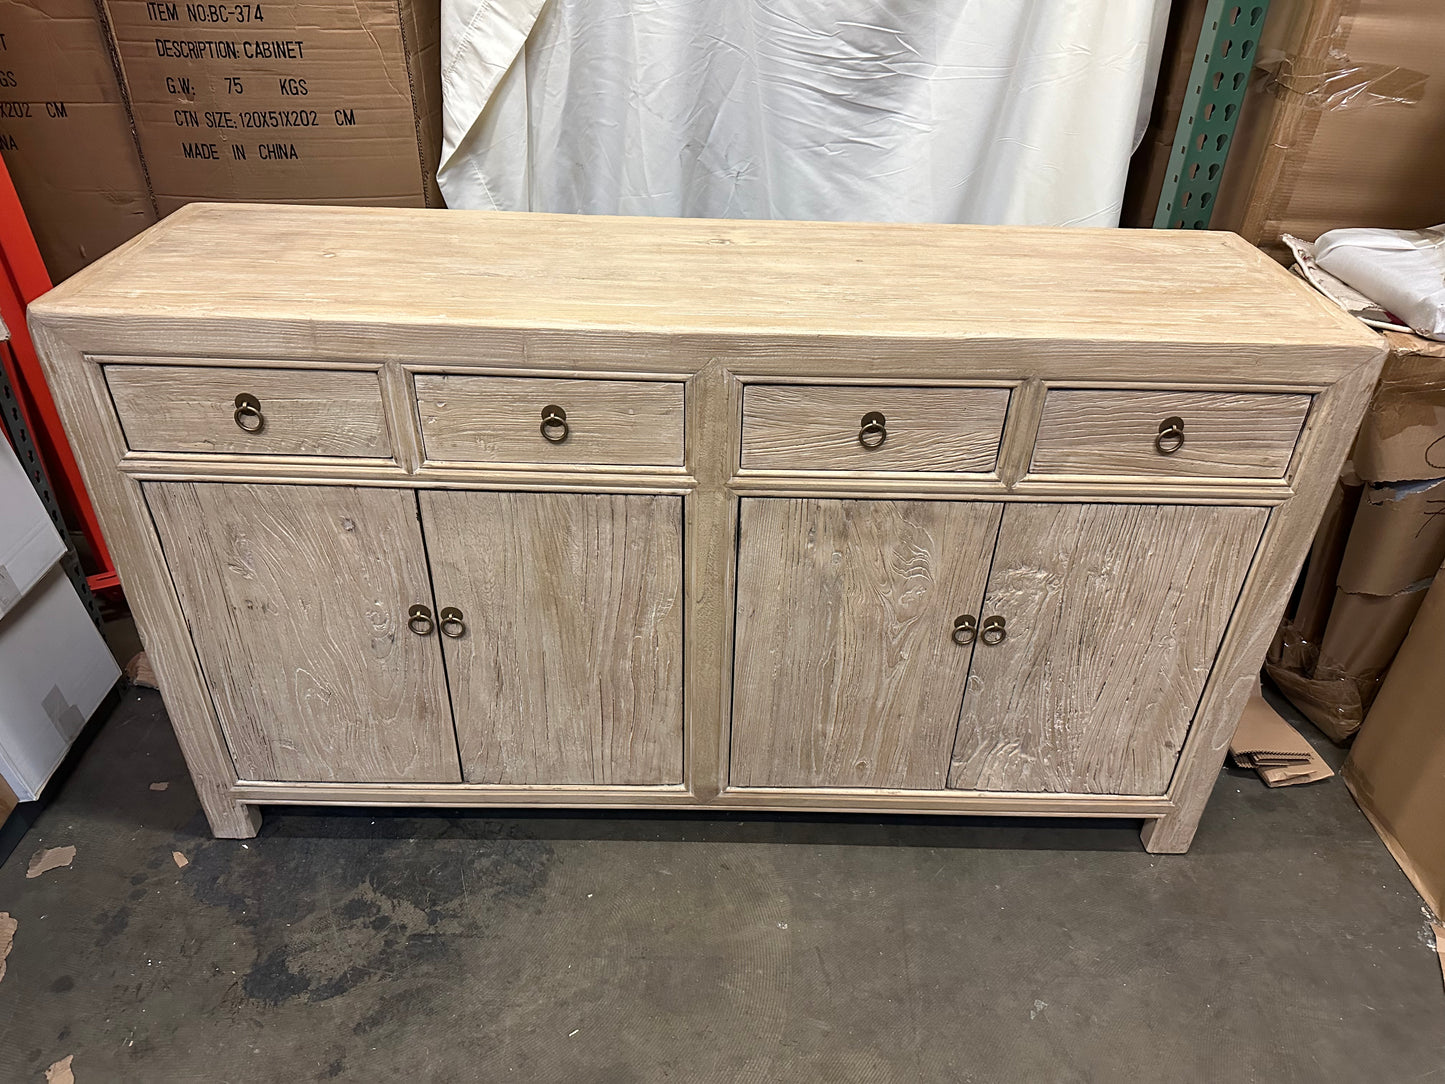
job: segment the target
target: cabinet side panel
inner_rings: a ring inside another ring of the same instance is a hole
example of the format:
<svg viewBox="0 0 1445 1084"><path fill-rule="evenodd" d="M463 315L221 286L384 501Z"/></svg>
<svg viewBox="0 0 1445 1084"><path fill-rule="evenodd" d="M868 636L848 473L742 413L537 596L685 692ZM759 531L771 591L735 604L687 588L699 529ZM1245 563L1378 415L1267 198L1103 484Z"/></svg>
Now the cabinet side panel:
<svg viewBox="0 0 1445 1084"><path fill-rule="evenodd" d="M951 639L954 618L977 612L998 527L999 504L908 501L746 499L742 502L730 786L942 788L946 779L950 747L972 648Z"/></svg>
<svg viewBox="0 0 1445 1084"><path fill-rule="evenodd" d="M1016 504L1005 512L984 607L985 614L1006 619L1006 640L976 650L958 727L949 787L968 790L1155 795L1164 793L1269 512L1265 508L1125 505Z"/></svg>
<svg viewBox="0 0 1445 1084"><path fill-rule="evenodd" d="M261 780L347 782L457 782L459 775L441 660L434 636L417 636L406 627L411 603L431 604L414 496L406 491L349 487L147 482L144 489L216 708L242 778Z"/></svg>
<svg viewBox="0 0 1445 1084"><path fill-rule="evenodd" d="M438 606L461 609L466 630L444 642L465 781L512 785L663 785L682 780L682 499L677 497L549 493L422 491L420 499Z"/></svg>

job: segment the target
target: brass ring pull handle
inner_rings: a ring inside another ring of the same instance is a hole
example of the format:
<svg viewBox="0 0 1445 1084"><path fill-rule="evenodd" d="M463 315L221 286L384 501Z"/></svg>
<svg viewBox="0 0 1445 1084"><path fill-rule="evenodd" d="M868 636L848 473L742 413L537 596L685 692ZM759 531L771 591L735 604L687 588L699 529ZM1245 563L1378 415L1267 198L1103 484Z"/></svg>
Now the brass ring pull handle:
<svg viewBox="0 0 1445 1084"><path fill-rule="evenodd" d="M462 611L455 607L445 607L438 613L438 620L441 633L451 639L458 639L465 635L466 627Z"/></svg>
<svg viewBox="0 0 1445 1084"><path fill-rule="evenodd" d="M434 629L433 615L430 609L423 605L412 605L408 612L408 627L415 634L421 636L429 635Z"/></svg>
<svg viewBox="0 0 1445 1084"><path fill-rule="evenodd" d="M565 410L559 406L550 403L542 409L540 431L542 436L550 443L559 444L567 440L570 433Z"/></svg>
<svg viewBox="0 0 1445 1084"><path fill-rule="evenodd" d="M249 433L259 433L265 427L265 420L259 400L249 393L239 393L234 400L235 409L233 416L236 426Z"/></svg>
<svg viewBox="0 0 1445 1084"><path fill-rule="evenodd" d="M1162 455L1172 455L1184 446L1185 440L1183 419L1177 416L1171 416L1160 423L1157 435L1154 442L1157 452Z"/></svg>
<svg viewBox="0 0 1445 1084"><path fill-rule="evenodd" d="M861 420L857 441L866 449L875 449L883 445L887 439L886 418L881 412L874 411L864 414Z"/></svg>
<svg viewBox="0 0 1445 1084"><path fill-rule="evenodd" d="M977 630L977 621L973 615L961 615L954 620L951 635L952 641L961 646L967 646L974 642Z"/></svg>
<svg viewBox="0 0 1445 1084"><path fill-rule="evenodd" d="M996 646L1003 643L1007 636L1005 617L996 615L985 619L979 633L979 638L985 645Z"/></svg>

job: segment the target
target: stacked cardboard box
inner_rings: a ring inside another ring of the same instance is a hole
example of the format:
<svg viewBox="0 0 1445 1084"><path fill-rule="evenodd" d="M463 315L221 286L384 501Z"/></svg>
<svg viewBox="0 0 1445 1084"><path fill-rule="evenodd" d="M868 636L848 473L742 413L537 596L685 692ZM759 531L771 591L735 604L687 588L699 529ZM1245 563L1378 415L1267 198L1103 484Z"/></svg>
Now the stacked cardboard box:
<svg viewBox="0 0 1445 1084"><path fill-rule="evenodd" d="M0 0L0 150L53 278L62 279L155 222L156 216L104 26L91 0Z"/></svg>
<svg viewBox="0 0 1445 1084"><path fill-rule="evenodd" d="M53 276L61 279L176 207L198 200L274 201L399 206L441 206L435 176L440 144L439 0L262 0L252 3L195 3L167 0L0 0L0 49L0 93L0 146Z"/></svg>
<svg viewBox="0 0 1445 1084"><path fill-rule="evenodd" d="M1445 557L1445 345L1404 334L1388 333L1392 352L1358 437L1350 463L1317 534L1295 608L1281 629L1266 664L1269 674L1299 709L1335 740L1344 741L1360 726Z"/></svg>
<svg viewBox="0 0 1445 1084"><path fill-rule="evenodd" d="M1351 750L1342 773L1352 793L1404 871L1436 914L1445 914L1445 577L1437 577Z"/></svg>
<svg viewBox="0 0 1445 1084"><path fill-rule="evenodd" d="M1311 241L1330 228L1361 226L1417 228L1445 221L1445 139L1445 17L1431 0L1273 0L1256 54L1258 60L1240 116L1212 219L1212 228L1236 231L1285 263L1291 258L1280 237L1286 232ZM1170 140L1188 70L1205 5L1194 0L1176 0L1152 124L1132 164L1124 224L1150 225L1163 178L1161 140Z"/></svg>

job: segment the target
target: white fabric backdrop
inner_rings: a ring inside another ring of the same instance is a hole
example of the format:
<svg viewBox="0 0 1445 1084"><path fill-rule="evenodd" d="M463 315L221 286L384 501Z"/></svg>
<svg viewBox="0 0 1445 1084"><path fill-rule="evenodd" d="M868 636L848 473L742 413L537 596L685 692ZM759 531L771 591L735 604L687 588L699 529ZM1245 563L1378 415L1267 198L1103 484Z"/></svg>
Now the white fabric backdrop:
<svg viewBox="0 0 1445 1084"><path fill-rule="evenodd" d="M450 207L641 215L1116 226L1128 161L1147 118L1168 9L1168 0L617 0L442 0L444 141L439 183Z"/></svg>

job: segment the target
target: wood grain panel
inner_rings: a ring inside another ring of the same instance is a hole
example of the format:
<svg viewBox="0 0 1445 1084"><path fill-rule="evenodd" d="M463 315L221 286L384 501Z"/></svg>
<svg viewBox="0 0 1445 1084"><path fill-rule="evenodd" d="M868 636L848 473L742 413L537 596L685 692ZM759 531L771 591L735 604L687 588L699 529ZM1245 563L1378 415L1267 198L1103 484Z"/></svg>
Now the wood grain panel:
<svg viewBox="0 0 1445 1084"><path fill-rule="evenodd" d="M197 483L146 483L144 489L220 720L241 777L260 780L343 782L457 782L459 773L442 661L435 634L422 638L406 628L410 604L432 605L414 494L380 489Z"/></svg>
<svg viewBox="0 0 1445 1084"><path fill-rule="evenodd" d="M1273 510L1204 693L1169 791L1176 811L1142 826L1141 838L1151 853L1181 853L1189 847L1243 709L1257 681L1261 665L1292 592L1321 515L1353 443L1363 405L1368 403L1380 371L1379 356L1319 394L1302 435L1295 497Z"/></svg>
<svg viewBox="0 0 1445 1084"><path fill-rule="evenodd" d="M1047 395L1031 465L1031 474L1115 475L1233 478L1282 478L1287 469L1312 399L1307 395L1141 390L1075 390L1051 390ZM1161 454L1155 445L1161 422L1175 416L1184 421L1185 444L1170 455Z"/></svg>
<svg viewBox="0 0 1445 1084"><path fill-rule="evenodd" d="M821 470L987 472L994 469L1010 392L1005 388L750 384L744 389L742 463L744 469L815 471ZM886 438L880 447L868 448L859 443L862 416L876 411L885 415Z"/></svg>
<svg viewBox="0 0 1445 1084"><path fill-rule="evenodd" d="M107 365L104 372L130 449L138 451L269 454L385 458L392 454L378 376L373 372L267 368L125 365ZM237 394L246 392L259 400L265 424L259 432L246 432L234 420Z"/></svg>
<svg viewBox="0 0 1445 1084"><path fill-rule="evenodd" d="M971 649L951 641L955 616L977 613L1000 516L1000 505L983 503L744 499L741 506L730 786L943 788Z"/></svg>
<svg viewBox="0 0 1445 1084"><path fill-rule="evenodd" d="M462 638L444 640L464 776L467 783L668 785L682 779L682 498L657 496L422 491L419 496L438 605L462 609L467 627Z"/></svg>
<svg viewBox="0 0 1445 1084"><path fill-rule="evenodd" d="M430 461L511 463L681 466L683 462L683 385L678 382L535 378L418 373L414 381L426 455ZM542 409L550 404L564 408L570 435L556 445L543 438L540 430Z"/></svg>
<svg viewBox="0 0 1445 1084"><path fill-rule="evenodd" d="M1318 293L1231 233L1175 230L1097 231L967 225L706 220L501 212L190 204L167 217L117 258L90 265L47 298L46 313L124 313L129 320L167 313L215 324L261 317L280 334L299 328L318 351L336 343L316 336L314 327L389 322L402 329L397 348L438 329L454 341L458 356L478 356L472 328L584 330L588 339L600 332L823 338L834 357L849 353L858 338L1123 342L1161 372L1157 344L1187 344L1197 358L1200 344L1293 344L1368 348L1369 332ZM955 344L941 359L944 376L963 361ZM286 238L286 245L236 243L251 236Z"/></svg>
<svg viewBox="0 0 1445 1084"><path fill-rule="evenodd" d="M922 225L738 222L359 209L191 205L32 303L28 318L60 411L166 693L167 706L214 832L227 836L252 835L260 819L251 803L295 800L465 804L678 804L707 807L1112 814L1151 817L1143 838L1155 852L1187 848L1257 666L1380 366L1379 340L1236 237L1204 231L1081 231ZM687 493L684 785L239 782L138 478L304 485ZM725 790L731 748L737 511L741 497L1114 502L1276 505L1165 796L866 787L756 787ZM327 372L372 357L383 365L391 459L127 452L102 365L155 364L156 343L165 343L172 367L270 369L288 386L297 367ZM741 460L743 378L774 383L1016 384L996 475L849 470L735 475ZM647 373L686 383L686 466L468 460L424 466L413 378L420 369L464 375L642 380ZM1186 392L1315 396L1288 477L1100 473L1092 462L1080 473L1027 476L1047 388L1159 389L1161 375ZM236 246L236 236L287 236L283 247Z"/></svg>
<svg viewBox="0 0 1445 1084"><path fill-rule="evenodd" d="M1021 504L1007 506L981 616L1002 615L1008 624L1005 642L976 649L955 743L949 786L955 789L1151 795L1164 794L1221 639L1269 513L1267 509L1193 506Z"/></svg>

